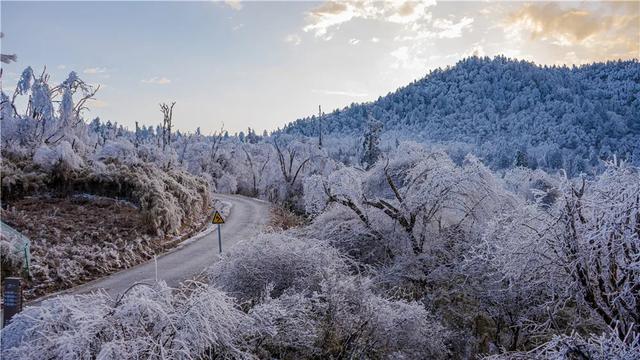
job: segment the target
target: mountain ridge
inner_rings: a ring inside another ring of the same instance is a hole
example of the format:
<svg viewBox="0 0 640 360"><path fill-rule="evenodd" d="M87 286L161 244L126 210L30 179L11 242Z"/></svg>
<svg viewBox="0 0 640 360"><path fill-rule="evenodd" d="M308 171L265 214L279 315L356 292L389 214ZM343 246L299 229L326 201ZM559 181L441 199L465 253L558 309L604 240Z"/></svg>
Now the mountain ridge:
<svg viewBox="0 0 640 360"><path fill-rule="evenodd" d="M614 155L640 165L640 64L637 59L612 61L579 66L540 66L530 62L498 56L493 58L468 57L458 62L455 66L432 71L424 77L371 102L352 105L325 115L321 121L324 134L361 134L370 116L383 123L384 131L398 138L412 139L425 142L456 142L470 144L494 168L508 168L519 152L526 154L529 160L549 169L567 168L576 174ZM282 129L283 133L318 136L317 118L313 116L290 122Z"/></svg>

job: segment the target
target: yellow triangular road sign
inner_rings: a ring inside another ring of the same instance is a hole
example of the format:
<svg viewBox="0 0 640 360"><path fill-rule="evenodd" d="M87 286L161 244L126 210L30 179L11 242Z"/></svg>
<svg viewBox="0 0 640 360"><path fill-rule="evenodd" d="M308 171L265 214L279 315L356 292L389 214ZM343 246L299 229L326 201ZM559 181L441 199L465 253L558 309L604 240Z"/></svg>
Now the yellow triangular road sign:
<svg viewBox="0 0 640 360"><path fill-rule="evenodd" d="M224 220L221 215L218 211L215 211L214 215L213 216L212 223L215 224L224 224Z"/></svg>

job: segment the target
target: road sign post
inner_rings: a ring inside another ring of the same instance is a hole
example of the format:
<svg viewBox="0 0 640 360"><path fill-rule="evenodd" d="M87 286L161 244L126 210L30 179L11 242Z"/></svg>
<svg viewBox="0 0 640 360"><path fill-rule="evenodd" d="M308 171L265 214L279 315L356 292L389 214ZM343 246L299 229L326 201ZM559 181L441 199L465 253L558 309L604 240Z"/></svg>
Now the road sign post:
<svg viewBox="0 0 640 360"><path fill-rule="evenodd" d="M215 211L214 215L213 216L212 223L217 225L218 235L219 249L219 253L223 252L222 251L221 231L221 224L224 224L224 220L221 215L218 211Z"/></svg>
<svg viewBox="0 0 640 360"><path fill-rule="evenodd" d="M14 315L18 314L22 309L22 287L21 278L17 277L9 277L5 278L4 289L4 304L2 314L2 325L3 327L9 324Z"/></svg>

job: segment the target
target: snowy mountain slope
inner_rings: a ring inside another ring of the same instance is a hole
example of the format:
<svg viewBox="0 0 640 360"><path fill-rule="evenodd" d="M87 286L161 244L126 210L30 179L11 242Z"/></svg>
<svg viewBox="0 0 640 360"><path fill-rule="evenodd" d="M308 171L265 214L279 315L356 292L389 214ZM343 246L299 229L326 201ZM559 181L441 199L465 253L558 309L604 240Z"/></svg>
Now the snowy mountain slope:
<svg viewBox="0 0 640 360"><path fill-rule="evenodd" d="M322 127L325 133L361 135L369 115L383 123L385 132L399 138L410 138L427 142L460 142L474 145L476 153L494 168L505 168L513 165L519 152L522 161L526 161L528 166L552 169L564 168L573 173L581 172L599 163L598 159L609 158L614 154L638 164L640 159L640 64L637 60L600 63L579 67L541 67L529 62L512 60L503 57L489 58L470 57L459 62L454 67L434 71L423 78L371 103L355 104L325 116ZM315 117L296 120L284 128L285 133L317 136L318 125Z"/></svg>

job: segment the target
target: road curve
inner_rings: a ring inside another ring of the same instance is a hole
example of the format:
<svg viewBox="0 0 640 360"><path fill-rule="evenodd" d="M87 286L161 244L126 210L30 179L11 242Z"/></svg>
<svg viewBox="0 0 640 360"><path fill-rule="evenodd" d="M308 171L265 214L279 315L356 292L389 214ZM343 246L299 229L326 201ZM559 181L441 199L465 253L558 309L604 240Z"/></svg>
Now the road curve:
<svg viewBox="0 0 640 360"><path fill-rule="evenodd" d="M174 287L186 279L190 279L199 274L206 268L219 259L217 232L210 228L187 240L175 249L157 257L157 276L159 281L164 281L170 286ZM221 227L223 252L231 247L241 240L254 236L264 227L270 216L269 209L270 203L238 195L231 195L215 194L214 197L232 204L230 213ZM63 294L77 294L88 293L103 289L112 296L120 294L136 282L154 282L156 277L156 266L153 259L136 266L93 281L65 291L34 300L30 305L34 305L47 298Z"/></svg>

